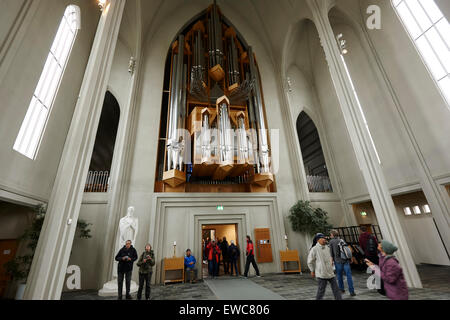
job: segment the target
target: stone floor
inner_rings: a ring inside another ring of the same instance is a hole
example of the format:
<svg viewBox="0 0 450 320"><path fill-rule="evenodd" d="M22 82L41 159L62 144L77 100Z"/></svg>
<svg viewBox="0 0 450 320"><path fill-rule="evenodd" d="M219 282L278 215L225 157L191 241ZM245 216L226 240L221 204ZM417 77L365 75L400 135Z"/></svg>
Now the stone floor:
<svg viewBox="0 0 450 320"><path fill-rule="evenodd" d="M249 278L253 283L270 290L288 300L311 300L315 299L317 288L317 284L315 280L310 277L309 273L301 274L267 274L260 278L253 277ZM422 280L424 289L410 289L410 300L450 300L450 267L423 265L419 265L418 270ZM152 286L151 295L151 300L217 300L217 298L209 288L205 282L200 281L194 284L170 284L165 286L159 285ZM368 289L366 283L369 274L353 271L353 278L355 289L357 296L353 297L349 296L348 289L342 298L346 300L386 300L387 298L377 293L377 291ZM77 292L63 293L62 300L115 300L115 297L99 297L96 291ZM325 299L333 299L330 286L328 286L325 297ZM225 280L228 276L223 276L221 279ZM133 298L137 298L134 293Z"/></svg>

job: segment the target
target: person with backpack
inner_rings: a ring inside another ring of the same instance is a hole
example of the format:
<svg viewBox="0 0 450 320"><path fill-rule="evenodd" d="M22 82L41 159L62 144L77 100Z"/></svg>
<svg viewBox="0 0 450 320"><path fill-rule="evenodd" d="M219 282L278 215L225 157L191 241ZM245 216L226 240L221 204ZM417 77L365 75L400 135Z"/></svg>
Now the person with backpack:
<svg viewBox="0 0 450 320"><path fill-rule="evenodd" d="M325 235L321 234L317 234L317 244L311 249L310 249L307 261L308 267L310 269L312 277L317 279L318 283L318 290L316 296L316 300L322 300L325 294L326 287L329 281L331 286L335 300L342 300L342 296L336 281L336 279L332 265L332 259L330 249L326 244L326 240Z"/></svg>
<svg viewBox="0 0 450 320"><path fill-rule="evenodd" d="M377 246L378 248L378 243L375 237L370 233L368 231L367 227L363 226L360 229L362 233L359 237L359 242L360 246L364 253L365 258L378 265L378 251Z"/></svg>
<svg viewBox="0 0 450 320"><path fill-rule="evenodd" d="M245 278L246 276L247 278L250 265L250 263L252 264L256 272L256 276L259 277L260 277L260 275L259 270L254 257L254 246L252 241L249 235L247 235L247 248L246 253L247 257L244 275Z"/></svg>
<svg viewBox="0 0 450 320"><path fill-rule="evenodd" d="M351 250L347 244L344 240L339 238L338 230L331 230L330 235L331 240L330 240L329 244L332 258L335 266L338 283L338 285L342 293L345 293L343 278L343 273L345 272L347 280L348 286L349 291L351 296L356 296L353 284L351 268L350 263L352 258L352 254Z"/></svg>
<svg viewBox="0 0 450 320"><path fill-rule="evenodd" d="M240 251L238 247L235 245L233 240L231 240L231 244L228 249L228 255L231 266L230 275L233 276L233 268L234 268L236 272L236 276L239 276L239 273L237 265L237 260L238 260L240 255Z"/></svg>
<svg viewBox="0 0 450 320"><path fill-rule="evenodd" d="M384 290L387 297L392 300L408 300L408 290L406 281L401 267L398 260L395 258L394 253L398 250L397 246L386 240L382 240L377 249L380 251L379 260L379 266L367 259L365 260L369 268L374 269L375 274L380 277L384 284Z"/></svg>

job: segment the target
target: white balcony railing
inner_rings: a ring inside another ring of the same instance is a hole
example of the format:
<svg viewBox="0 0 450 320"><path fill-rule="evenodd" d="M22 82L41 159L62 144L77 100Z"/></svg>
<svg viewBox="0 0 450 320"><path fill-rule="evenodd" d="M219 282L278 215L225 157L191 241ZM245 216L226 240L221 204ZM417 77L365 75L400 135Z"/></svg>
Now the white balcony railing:
<svg viewBox="0 0 450 320"><path fill-rule="evenodd" d="M89 171L88 174L85 187L84 192L96 192L100 193L109 191L108 190L109 184L109 172L107 171Z"/></svg>
<svg viewBox="0 0 450 320"><path fill-rule="evenodd" d="M333 192L331 182L328 176L315 176L307 175L307 181L309 192Z"/></svg>

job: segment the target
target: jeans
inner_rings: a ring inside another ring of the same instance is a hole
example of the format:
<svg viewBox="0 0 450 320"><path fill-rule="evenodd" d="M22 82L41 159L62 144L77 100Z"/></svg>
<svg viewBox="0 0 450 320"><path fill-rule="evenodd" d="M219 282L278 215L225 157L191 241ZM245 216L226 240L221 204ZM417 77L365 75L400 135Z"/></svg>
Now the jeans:
<svg viewBox="0 0 450 320"><path fill-rule="evenodd" d="M213 277L216 276L218 276L218 264L216 260L214 259L208 261L208 265L209 275Z"/></svg>
<svg viewBox="0 0 450 320"><path fill-rule="evenodd" d="M331 286L335 300L342 300L341 292L340 291L337 284L335 276L334 278L328 279L317 278L318 282L318 289L316 297L316 300L322 300L324 296L327 284L329 281Z"/></svg>
<svg viewBox="0 0 450 320"><path fill-rule="evenodd" d="M130 294L130 289L131 281L132 271L127 271L129 272L118 272L118 297L121 298L122 298L123 286L123 281L125 277L126 289L126 296L128 297Z"/></svg>
<svg viewBox="0 0 450 320"><path fill-rule="evenodd" d="M152 272L148 272L150 273L139 273L139 287L137 295L137 299L140 300L141 300L144 283L145 281L145 296L146 300L149 300L150 298L150 294L151 290L150 283L152 275Z"/></svg>
<svg viewBox="0 0 450 320"><path fill-rule="evenodd" d="M187 267L186 270L186 281L192 281L196 279L197 270L194 268Z"/></svg>
<svg viewBox="0 0 450 320"><path fill-rule="evenodd" d="M249 266L250 268L250 263L252 264L256 272L257 277L258 276L260 275L258 267L254 258L254 255L248 255L247 257L245 269L244 276L246 277L248 276Z"/></svg>
<svg viewBox="0 0 450 320"><path fill-rule="evenodd" d="M224 274L228 274L229 273L230 263L228 257L223 257L224 273Z"/></svg>
<svg viewBox="0 0 450 320"><path fill-rule="evenodd" d="M237 260L235 259L231 259L230 266L231 264L231 273L229 274L233 275L233 269L235 269L236 273L236 275L239 275L239 273L237 265Z"/></svg>
<svg viewBox="0 0 450 320"><path fill-rule="evenodd" d="M335 263L336 272L338 284L340 289L344 291L343 273L345 272L350 293L354 293L354 290L352 278L351 267L349 262L345 263Z"/></svg>

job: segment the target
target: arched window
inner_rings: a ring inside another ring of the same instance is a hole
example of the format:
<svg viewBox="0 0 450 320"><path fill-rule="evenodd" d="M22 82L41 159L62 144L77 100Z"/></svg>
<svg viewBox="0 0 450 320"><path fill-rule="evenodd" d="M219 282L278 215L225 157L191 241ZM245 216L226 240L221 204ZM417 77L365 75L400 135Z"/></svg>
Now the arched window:
<svg viewBox="0 0 450 320"><path fill-rule="evenodd" d="M317 128L311 118L304 112L302 112L297 119L296 125L306 175L309 192L333 192L332 187L328 172L326 163Z"/></svg>
<svg viewBox="0 0 450 320"><path fill-rule="evenodd" d="M53 104L72 48L80 25L80 10L78 6L70 5L66 9L49 53L43 70L33 95L26 115L14 145L14 149L33 160L35 159L51 109Z"/></svg>
<svg viewBox="0 0 450 320"><path fill-rule="evenodd" d="M446 18L436 4L434 0L391 0L394 7L409 34L414 41L422 57L441 90L448 104L450 105L450 26Z"/></svg>
<svg viewBox="0 0 450 320"><path fill-rule="evenodd" d="M110 174L113 158L120 117L120 107L118 101L110 91L106 91L105 97L102 110L91 160L87 179L85 187L85 192L108 192Z"/></svg>

